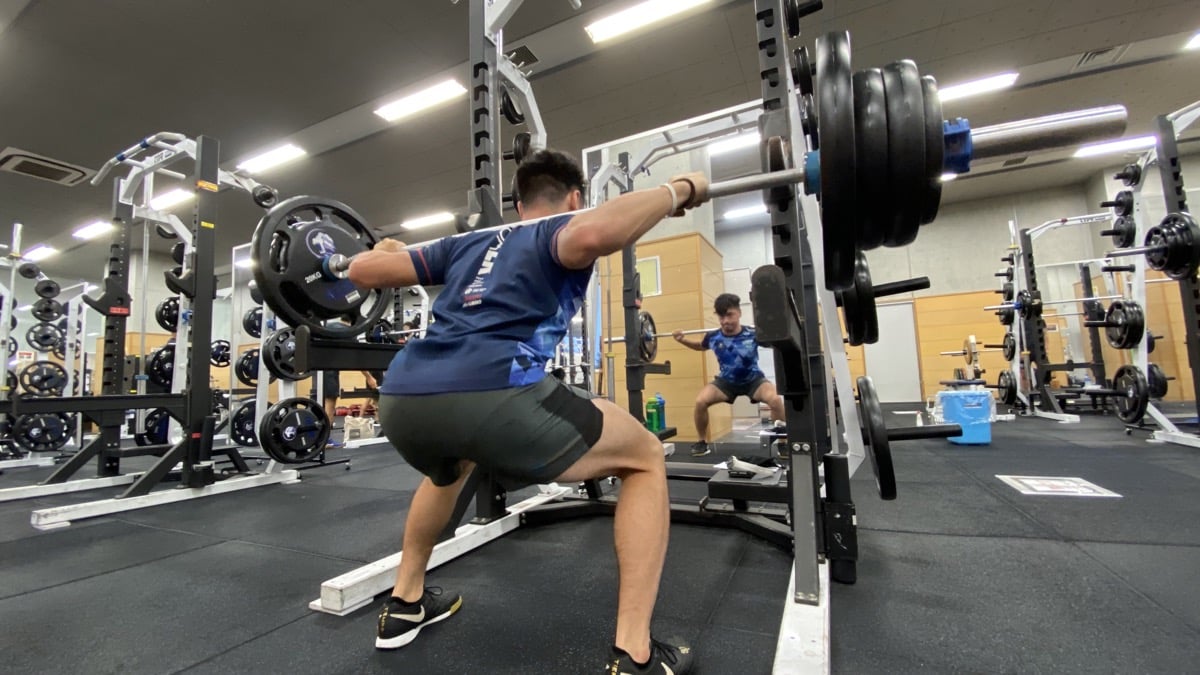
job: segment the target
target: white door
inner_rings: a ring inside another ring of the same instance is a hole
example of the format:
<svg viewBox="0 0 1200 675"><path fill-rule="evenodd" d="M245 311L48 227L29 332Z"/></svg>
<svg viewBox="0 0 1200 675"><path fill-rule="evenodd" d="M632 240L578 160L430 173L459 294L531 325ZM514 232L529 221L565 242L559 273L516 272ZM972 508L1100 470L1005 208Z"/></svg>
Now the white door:
<svg viewBox="0 0 1200 675"><path fill-rule="evenodd" d="M918 402L922 401L917 339L915 327L913 303L900 303L882 304L877 307L880 340L875 344L865 345L865 358L866 372L872 379L881 402Z"/></svg>

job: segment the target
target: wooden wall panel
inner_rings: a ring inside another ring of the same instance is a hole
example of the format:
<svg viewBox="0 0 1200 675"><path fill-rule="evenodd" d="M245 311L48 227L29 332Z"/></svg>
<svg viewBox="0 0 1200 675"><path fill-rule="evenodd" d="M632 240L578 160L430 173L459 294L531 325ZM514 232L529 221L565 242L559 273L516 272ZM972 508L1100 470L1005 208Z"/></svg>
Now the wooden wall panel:
<svg viewBox="0 0 1200 675"><path fill-rule="evenodd" d="M992 312L984 311L982 307L997 304L999 296L991 291L971 292L919 297L914 300L914 312L916 320L923 394L927 399L943 388L939 381L952 379L954 369L967 366L962 356L942 356L942 351L962 351L964 339L973 334L979 344L1000 344L1006 331ZM985 352L980 354L980 365L985 371L984 378L993 383L1006 364L1000 352Z"/></svg>

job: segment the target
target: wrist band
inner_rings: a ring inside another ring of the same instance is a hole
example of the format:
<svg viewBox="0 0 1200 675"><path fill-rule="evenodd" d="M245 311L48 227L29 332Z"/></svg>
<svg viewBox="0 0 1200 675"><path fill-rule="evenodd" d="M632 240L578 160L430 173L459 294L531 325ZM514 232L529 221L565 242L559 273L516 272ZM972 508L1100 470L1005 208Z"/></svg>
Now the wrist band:
<svg viewBox="0 0 1200 675"><path fill-rule="evenodd" d="M684 177L674 179L678 181L685 182L689 185L691 192L688 199L682 207L686 209L695 206L695 201L697 196L697 192L695 184L691 179Z"/></svg>
<svg viewBox="0 0 1200 675"><path fill-rule="evenodd" d="M678 197L677 193L673 186L669 183L665 183L660 186L666 188L669 193L671 200L671 209L669 213L674 214L679 210Z"/></svg>

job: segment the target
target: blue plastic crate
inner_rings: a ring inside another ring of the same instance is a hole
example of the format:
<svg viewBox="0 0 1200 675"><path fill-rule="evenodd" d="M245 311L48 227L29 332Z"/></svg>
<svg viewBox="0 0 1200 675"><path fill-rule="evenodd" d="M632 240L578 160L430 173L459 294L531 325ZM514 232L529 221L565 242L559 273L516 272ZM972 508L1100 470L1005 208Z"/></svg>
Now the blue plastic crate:
<svg viewBox="0 0 1200 675"><path fill-rule="evenodd" d="M963 445L986 445L991 443L991 427L992 393L986 391L942 391L937 393L938 403L942 410L944 423L961 425L964 434L947 439L953 443Z"/></svg>

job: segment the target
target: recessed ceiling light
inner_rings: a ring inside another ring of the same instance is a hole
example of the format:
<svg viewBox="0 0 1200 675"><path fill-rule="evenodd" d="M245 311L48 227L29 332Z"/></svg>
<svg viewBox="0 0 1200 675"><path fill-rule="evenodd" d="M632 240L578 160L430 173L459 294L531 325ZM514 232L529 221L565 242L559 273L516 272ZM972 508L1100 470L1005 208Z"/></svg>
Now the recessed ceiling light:
<svg viewBox="0 0 1200 675"><path fill-rule="evenodd" d="M38 245L26 251L23 257L34 262L38 262L54 255L58 252L55 248L44 245Z"/></svg>
<svg viewBox="0 0 1200 675"><path fill-rule="evenodd" d="M413 115L442 103L447 102L467 93L467 89L455 80L450 79L382 106L373 112L389 122L400 120Z"/></svg>
<svg viewBox="0 0 1200 675"><path fill-rule="evenodd" d="M710 0L647 0L587 25L585 29L594 43L599 43L619 36L650 24L658 22L687 10L707 3Z"/></svg>
<svg viewBox="0 0 1200 675"><path fill-rule="evenodd" d="M112 223L107 221L98 220L81 227L75 230L72 234L75 238L86 240L92 239L110 231L113 229Z"/></svg>
<svg viewBox="0 0 1200 675"><path fill-rule="evenodd" d="M168 209L194 198L194 192L182 189L174 189L151 199L150 204L152 209L160 211Z"/></svg>
<svg viewBox="0 0 1200 675"><path fill-rule="evenodd" d="M1087 145L1080 147L1073 156L1077 158L1084 158L1107 154L1144 150L1155 146L1157 139L1154 135L1149 135Z"/></svg>
<svg viewBox="0 0 1200 675"><path fill-rule="evenodd" d="M258 173L294 160L307 154L305 150L293 144L289 143L265 152L244 161L237 165L237 169L250 173Z"/></svg>
<svg viewBox="0 0 1200 675"><path fill-rule="evenodd" d="M452 222L455 220L455 215L449 211L435 213L401 222L401 227L408 230L425 228Z"/></svg>
<svg viewBox="0 0 1200 675"><path fill-rule="evenodd" d="M727 210L723 215L723 219L728 220L739 219L768 213L765 205L759 205Z"/></svg>
<svg viewBox="0 0 1200 675"><path fill-rule="evenodd" d="M709 155L714 156L758 145L760 142L760 135L756 132L752 133L745 133L711 143L708 146Z"/></svg>
<svg viewBox="0 0 1200 675"><path fill-rule="evenodd" d="M1013 86L1019 77L1019 73L1011 72L991 76L955 85L939 88L939 98L942 103L990 92L1001 90Z"/></svg>

